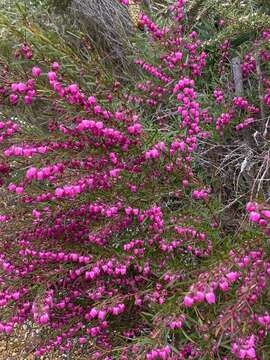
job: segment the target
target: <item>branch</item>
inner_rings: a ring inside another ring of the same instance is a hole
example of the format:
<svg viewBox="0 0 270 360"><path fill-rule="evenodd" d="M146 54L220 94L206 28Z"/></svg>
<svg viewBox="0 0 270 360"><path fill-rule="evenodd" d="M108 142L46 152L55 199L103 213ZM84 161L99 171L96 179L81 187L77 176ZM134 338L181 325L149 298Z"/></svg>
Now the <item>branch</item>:
<svg viewBox="0 0 270 360"><path fill-rule="evenodd" d="M241 61L239 57L234 57L232 60L232 70L234 79L235 89L235 95L237 96L241 96L244 94L243 79L241 65Z"/></svg>

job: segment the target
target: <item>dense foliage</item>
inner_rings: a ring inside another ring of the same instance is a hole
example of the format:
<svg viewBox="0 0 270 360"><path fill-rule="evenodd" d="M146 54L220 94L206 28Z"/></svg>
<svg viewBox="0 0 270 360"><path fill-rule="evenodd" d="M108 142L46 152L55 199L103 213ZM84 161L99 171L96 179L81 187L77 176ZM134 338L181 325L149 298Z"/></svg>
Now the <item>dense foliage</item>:
<svg viewBox="0 0 270 360"><path fill-rule="evenodd" d="M25 16L28 10L17 4L0 13L0 23L3 27L1 64L0 177L1 210L0 217L0 332L7 335L24 323L35 323L43 330L34 354L38 357L53 351L69 352L78 347L86 349L90 359L267 359L270 351L268 330L270 321L268 293L270 276L269 235L270 208L268 204L269 152L268 130L270 98L269 59L270 21L264 3L256 2L240 35L237 7L233 1L228 3L227 13L217 1L200 2L179 0L174 4L161 5L155 22L144 12L138 18L140 31L133 41L137 52L134 61L139 70L136 74L126 74L122 83L105 70L99 54L82 34L69 33L70 37L79 39L79 43L70 42L49 25L51 20L32 22ZM237 78L232 74L231 61L236 58L240 61ZM133 6L127 1L122 1L122 6ZM248 15L251 8L243 2Z"/></svg>

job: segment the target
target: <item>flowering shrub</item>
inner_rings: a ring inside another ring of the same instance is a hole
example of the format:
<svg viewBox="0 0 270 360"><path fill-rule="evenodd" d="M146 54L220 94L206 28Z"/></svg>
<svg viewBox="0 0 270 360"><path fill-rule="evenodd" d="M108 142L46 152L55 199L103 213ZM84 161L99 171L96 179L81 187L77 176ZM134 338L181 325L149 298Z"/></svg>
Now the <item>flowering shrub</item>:
<svg viewBox="0 0 270 360"><path fill-rule="evenodd" d="M39 324L43 335L35 351L37 357L58 349L65 353L78 346L87 347L90 359L223 359L258 359L268 353L267 340L270 317L267 310L267 295L270 270L267 242L270 213L269 206L251 202L246 205L250 221L256 223L257 230L246 223L247 231L238 234L236 245L225 235L216 212L214 195L209 185L202 182L194 159L201 139L217 135L229 125L238 111L255 117L260 110L245 98L233 97L230 104L232 108L220 113L214 122L200 93L207 59L197 33L189 30L184 21L184 1L179 0L171 9L173 13L169 26L161 28L143 13L139 20L150 34L150 45L161 52L156 65L140 58L134 61L146 74L147 80L119 93L120 83L114 83L112 87L90 95L77 79L69 80L60 61L46 62L37 58L30 44L24 44L17 55L26 58L25 72L18 77L7 65L2 72L1 103L8 108L30 109L38 101L42 112L42 102L49 104L45 111L53 113L46 134L29 134L29 128L12 116L0 120L0 144L1 154L0 171L1 191L7 196L8 206L0 212L0 332L9 335L18 326L29 321ZM175 117L168 115L165 124L174 126L173 132L158 126L148 129L148 114L169 104L173 106ZM219 106L227 106L223 89L216 89L213 94ZM229 41L222 45L222 70L228 54ZM249 126L252 118L246 117L236 130Z"/></svg>

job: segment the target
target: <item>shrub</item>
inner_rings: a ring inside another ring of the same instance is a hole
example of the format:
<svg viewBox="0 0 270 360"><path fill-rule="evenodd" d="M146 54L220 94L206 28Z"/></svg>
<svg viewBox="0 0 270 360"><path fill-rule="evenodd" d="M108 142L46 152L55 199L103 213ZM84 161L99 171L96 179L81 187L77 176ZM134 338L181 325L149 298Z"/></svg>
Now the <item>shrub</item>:
<svg viewBox="0 0 270 360"><path fill-rule="evenodd" d="M29 321L37 323L42 330L39 344L34 353L39 357L54 350L70 351L77 346L87 347L89 358L114 359L144 358L148 359L204 359L227 358L255 359L268 353L268 329L270 318L266 308L270 265L267 244L270 211L267 205L254 201L247 204L250 221L256 223L257 227L244 222L245 228L233 237L227 236L220 224L218 199L208 183L202 180L204 175L198 163L199 145L209 139L219 139L241 111L258 113L246 98L227 99L233 111L219 111L226 94L220 89L215 89L211 104L203 92L210 67L198 36L184 17L184 1L177 0L166 26L159 26L143 13L139 20L149 36L148 58L138 57L135 62L146 74L144 80L126 89L118 82L97 86L96 92L90 93L85 79L78 80L76 71L70 71L66 62L52 61L39 57L29 42L21 46L12 67L3 60L1 98L5 114L11 114L0 122L1 161L0 165L1 187L7 195L6 208L0 215L0 279L1 333L10 334L15 327ZM32 131L24 122L18 121L24 109L34 109L36 101L40 114L45 109L51 116L46 134ZM221 58L226 64L228 45L221 47ZM268 104L268 92L263 100ZM265 30L263 38L270 34Z"/></svg>

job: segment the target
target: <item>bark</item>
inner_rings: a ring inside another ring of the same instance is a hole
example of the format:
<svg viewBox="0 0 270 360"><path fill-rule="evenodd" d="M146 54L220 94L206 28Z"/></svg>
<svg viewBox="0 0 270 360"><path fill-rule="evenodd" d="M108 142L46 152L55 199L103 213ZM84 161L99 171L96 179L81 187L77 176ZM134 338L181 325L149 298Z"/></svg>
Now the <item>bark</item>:
<svg viewBox="0 0 270 360"><path fill-rule="evenodd" d="M244 93L243 80L241 65L241 61L239 57L234 57L232 60L232 69L234 81L235 89L235 95L238 96L243 96Z"/></svg>

